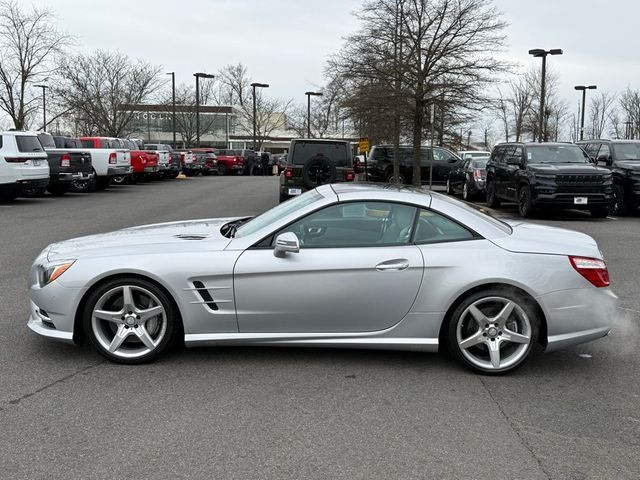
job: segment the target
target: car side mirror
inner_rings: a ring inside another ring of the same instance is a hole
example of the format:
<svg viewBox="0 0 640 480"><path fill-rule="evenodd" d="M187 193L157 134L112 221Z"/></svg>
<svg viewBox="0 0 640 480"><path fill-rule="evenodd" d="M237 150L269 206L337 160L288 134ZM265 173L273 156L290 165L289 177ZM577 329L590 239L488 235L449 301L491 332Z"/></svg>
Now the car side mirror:
<svg viewBox="0 0 640 480"><path fill-rule="evenodd" d="M597 163L600 165L604 164L605 165L610 165L612 164L612 160L611 157L607 156L600 156L599 158L598 156Z"/></svg>
<svg viewBox="0 0 640 480"><path fill-rule="evenodd" d="M454 158L450 158L446 161L449 163L457 163L458 161L458 159Z"/></svg>
<svg viewBox="0 0 640 480"><path fill-rule="evenodd" d="M299 240L295 233L291 232L286 232L277 236L275 241L274 256L280 258L284 258L287 253L299 253L300 248L299 244Z"/></svg>

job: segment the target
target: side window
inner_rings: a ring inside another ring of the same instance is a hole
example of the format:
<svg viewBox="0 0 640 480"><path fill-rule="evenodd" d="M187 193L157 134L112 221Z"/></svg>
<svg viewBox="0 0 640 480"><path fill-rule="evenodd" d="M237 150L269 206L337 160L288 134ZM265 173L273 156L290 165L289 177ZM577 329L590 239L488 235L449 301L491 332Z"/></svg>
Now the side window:
<svg viewBox="0 0 640 480"><path fill-rule="evenodd" d="M611 152L608 144L607 144L602 143L598 151L597 155L597 159L607 160L611 158Z"/></svg>
<svg viewBox="0 0 640 480"><path fill-rule="evenodd" d="M503 164L504 162L504 154L505 148L503 147L495 147L493 151L492 155L490 159L491 162L497 164Z"/></svg>
<svg viewBox="0 0 640 480"><path fill-rule="evenodd" d="M522 163L523 159L523 148L519 146L517 146L508 152L507 163L515 164L516 165Z"/></svg>
<svg viewBox="0 0 640 480"><path fill-rule="evenodd" d="M442 162L446 160L447 158L446 152L444 150L437 148L435 148L433 154L435 163L436 162Z"/></svg>
<svg viewBox="0 0 640 480"><path fill-rule="evenodd" d="M399 245L408 244L412 234L417 208L412 206L401 204L382 202L352 202L341 204L333 205L311 214L277 233L294 232L299 239L301 248L372 246L377 247L388 245Z"/></svg>
<svg viewBox="0 0 640 480"><path fill-rule="evenodd" d="M590 157L596 158L597 152L600 145L601 144L595 143L591 143L589 144L584 144L580 145Z"/></svg>
<svg viewBox="0 0 640 480"><path fill-rule="evenodd" d="M449 242L469 240L475 238L473 233L459 224L433 211L429 210L421 209L414 237L414 242L418 244L433 243Z"/></svg>
<svg viewBox="0 0 640 480"><path fill-rule="evenodd" d="M470 167L471 159L467 158L468 159L464 160L464 164L463 164L462 168L466 170L467 169Z"/></svg>

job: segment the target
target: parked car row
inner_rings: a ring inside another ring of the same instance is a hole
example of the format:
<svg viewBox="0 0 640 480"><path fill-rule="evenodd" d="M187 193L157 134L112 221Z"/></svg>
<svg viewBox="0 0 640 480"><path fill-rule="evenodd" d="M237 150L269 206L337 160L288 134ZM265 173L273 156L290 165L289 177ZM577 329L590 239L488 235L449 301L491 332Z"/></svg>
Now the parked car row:
<svg viewBox="0 0 640 480"><path fill-rule="evenodd" d="M86 192L106 189L109 185L175 178L182 172L189 176L199 174L207 175L220 173L215 153L204 150L174 150L167 144L144 144L141 140L104 137L89 137L73 138L53 135L43 132L9 131L0 133L0 200L12 200L20 196L39 196L48 191L53 195L62 195L70 191Z"/></svg>
<svg viewBox="0 0 640 480"><path fill-rule="evenodd" d="M487 203L492 208L498 207L503 201L516 202L521 217L530 217L542 210L576 209L589 211L592 216L602 218L610 214L623 215L635 211L640 204L640 141L626 140L591 140L575 143L542 143L510 142L497 145L487 159L467 159L460 168L452 169L447 182L447 193L454 194L462 193L464 199L468 200L473 195L481 196L485 194Z"/></svg>

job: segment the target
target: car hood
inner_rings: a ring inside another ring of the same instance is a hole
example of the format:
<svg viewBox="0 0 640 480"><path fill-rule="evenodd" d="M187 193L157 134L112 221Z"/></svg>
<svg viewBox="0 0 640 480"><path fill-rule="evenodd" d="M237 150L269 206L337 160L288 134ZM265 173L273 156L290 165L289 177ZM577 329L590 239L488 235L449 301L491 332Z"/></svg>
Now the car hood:
<svg viewBox="0 0 640 480"><path fill-rule="evenodd" d="M245 217L231 217L227 218L207 219L154 224L128 228L102 234L80 237L53 244L47 247L47 259L50 261L63 258L77 258L89 256L101 256L133 254L146 252L151 253L172 252L180 249L193 248L212 250L223 250L231 240L221 234L220 229L225 223Z"/></svg>
<svg viewBox="0 0 640 480"><path fill-rule="evenodd" d="M634 172L640 172L640 161L628 160L625 160L621 161L617 161L616 164L619 167L626 169L631 170Z"/></svg>
<svg viewBox="0 0 640 480"><path fill-rule="evenodd" d="M591 164L544 164L540 163L538 164L529 164L527 168L534 173L545 174L583 174L606 173L610 171L608 169Z"/></svg>
<svg viewBox="0 0 640 480"><path fill-rule="evenodd" d="M602 255L595 240L586 234L570 230L516 221L507 221L512 228L512 234L504 237L490 239L493 243L506 250L519 253L532 253L562 255L582 256L601 259Z"/></svg>

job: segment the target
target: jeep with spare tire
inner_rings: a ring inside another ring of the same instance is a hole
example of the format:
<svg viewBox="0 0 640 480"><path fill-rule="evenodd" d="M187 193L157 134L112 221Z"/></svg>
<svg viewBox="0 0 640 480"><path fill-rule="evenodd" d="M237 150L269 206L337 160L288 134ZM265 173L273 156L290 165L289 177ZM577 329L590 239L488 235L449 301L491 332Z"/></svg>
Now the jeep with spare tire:
<svg viewBox="0 0 640 480"><path fill-rule="evenodd" d="M281 202L324 184L343 182L353 182L355 178L352 149L350 143L344 140L322 139L292 139L290 145L287 158L288 164L280 176L280 202Z"/></svg>

